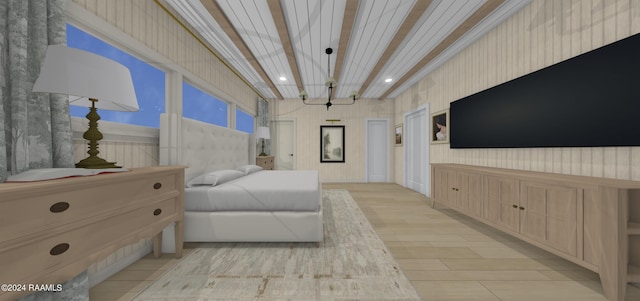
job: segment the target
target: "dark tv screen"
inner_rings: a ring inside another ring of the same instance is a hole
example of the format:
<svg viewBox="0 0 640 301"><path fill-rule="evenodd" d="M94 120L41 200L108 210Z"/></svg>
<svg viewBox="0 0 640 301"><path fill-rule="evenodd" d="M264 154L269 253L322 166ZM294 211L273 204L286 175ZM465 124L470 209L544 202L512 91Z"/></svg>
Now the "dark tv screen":
<svg viewBox="0 0 640 301"><path fill-rule="evenodd" d="M450 148L503 148L526 147L584 147L607 146L640 146L640 33L502 84L455 101L450 104Z"/></svg>

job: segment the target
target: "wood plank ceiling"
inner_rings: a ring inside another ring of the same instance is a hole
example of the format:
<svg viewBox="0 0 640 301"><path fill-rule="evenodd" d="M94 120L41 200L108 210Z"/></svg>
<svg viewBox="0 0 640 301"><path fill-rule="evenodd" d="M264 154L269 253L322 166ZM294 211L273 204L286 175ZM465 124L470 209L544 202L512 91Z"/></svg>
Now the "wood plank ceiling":
<svg viewBox="0 0 640 301"><path fill-rule="evenodd" d="M377 99L394 98L474 41L528 4L530 0L280 0L164 0L196 33L266 99L282 99L299 98L300 91L305 90L311 99L328 97L328 90L324 84L331 75L338 81L331 98L347 98L354 90L362 98ZM333 48L331 56L325 53L326 48Z"/></svg>

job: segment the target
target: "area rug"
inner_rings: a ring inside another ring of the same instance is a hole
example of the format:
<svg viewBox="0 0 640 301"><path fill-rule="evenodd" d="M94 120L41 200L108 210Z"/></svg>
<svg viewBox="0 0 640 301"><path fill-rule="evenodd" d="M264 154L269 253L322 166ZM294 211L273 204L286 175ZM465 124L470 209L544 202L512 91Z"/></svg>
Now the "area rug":
<svg viewBox="0 0 640 301"><path fill-rule="evenodd" d="M324 190L323 195L324 241L319 244L313 243L209 243L202 247L193 250L156 281L138 295L134 300L342 300L421 300L415 289L406 277L347 190Z"/></svg>

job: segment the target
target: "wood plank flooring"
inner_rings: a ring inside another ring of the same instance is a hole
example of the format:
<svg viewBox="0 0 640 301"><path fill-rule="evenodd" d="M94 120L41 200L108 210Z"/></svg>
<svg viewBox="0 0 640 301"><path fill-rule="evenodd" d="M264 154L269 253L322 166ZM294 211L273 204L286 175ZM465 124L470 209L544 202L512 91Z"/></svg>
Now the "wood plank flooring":
<svg viewBox="0 0 640 301"><path fill-rule="evenodd" d="M418 193L395 184L324 184L323 189L348 189L380 237L388 247L424 300L475 300L500 301L606 300L597 274L462 215L451 210L438 210L431 208L429 199ZM171 254L165 254L158 260L149 255L91 289L90 296L91 301L114 300L128 300L176 263ZM626 301L640 300L640 288L628 284ZM185 244L185 252L189 252L196 244Z"/></svg>

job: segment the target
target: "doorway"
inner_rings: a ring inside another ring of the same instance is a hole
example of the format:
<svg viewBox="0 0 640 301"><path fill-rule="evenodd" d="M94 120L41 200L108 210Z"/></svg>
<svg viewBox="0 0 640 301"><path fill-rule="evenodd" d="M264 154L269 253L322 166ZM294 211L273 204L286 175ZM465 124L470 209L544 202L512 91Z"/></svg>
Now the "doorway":
<svg viewBox="0 0 640 301"><path fill-rule="evenodd" d="M366 122L366 182L388 182L389 178L389 119L367 119Z"/></svg>
<svg viewBox="0 0 640 301"><path fill-rule="evenodd" d="M271 122L271 129L272 135L271 146L275 161L275 169L284 170L295 170L295 120L276 120Z"/></svg>
<svg viewBox="0 0 640 301"><path fill-rule="evenodd" d="M404 184L406 187L426 195L430 197L430 169L428 141L429 125L428 119L429 111L427 106L423 106L405 114L404 119L405 127L404 170Z"/></svg>

